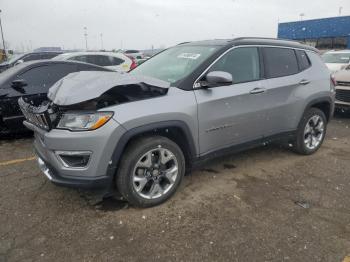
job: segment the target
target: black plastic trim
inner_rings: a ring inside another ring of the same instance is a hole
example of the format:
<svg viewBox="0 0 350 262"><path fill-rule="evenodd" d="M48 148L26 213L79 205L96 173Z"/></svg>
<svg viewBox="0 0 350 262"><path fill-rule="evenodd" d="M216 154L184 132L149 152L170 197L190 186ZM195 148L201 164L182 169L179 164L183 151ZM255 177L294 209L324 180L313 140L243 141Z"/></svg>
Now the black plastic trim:
<svg viewBox="0 0 350 262"><path fill-rule="evenodd" d="M127 144L132 138L145 133L159 129L170 128L180 128L184 133L186 137L185 139L188 143L190 152L190 157L193 159L197 157L197 153L193 137L188 126L183 121L173 120L167 121L157 122L134 128L129 130L125 132L119 140L117 145L112 155L112 164L107 172L107 176L114 176L115 172L117 168L123 152Z"/></svg>
<svg viewBox="0 0 350 262"><path fill-rule="evenodd" d="M289 132L285 132L258 139L240 144L230 146L207 153L195 159L193 166L196 167L200 166L203 162L216 158L224 156L229 154L233 154L241 152L246 150L251 149L262 146L268 143L279 141L287 141L295 137L296 133L296 131L287 131Z"/></svg>
<svg viewBox="0 0 350 262"><path fill-rule="evenodd" d="M312 100L308 103L304 111L304 115L306 111L312 107L317 104L326 102L329 103L330 107L329 112L329 117L328 121L330 121L334 114L335 105L330 97L324 96L325 97L320 97Z"/></svg>

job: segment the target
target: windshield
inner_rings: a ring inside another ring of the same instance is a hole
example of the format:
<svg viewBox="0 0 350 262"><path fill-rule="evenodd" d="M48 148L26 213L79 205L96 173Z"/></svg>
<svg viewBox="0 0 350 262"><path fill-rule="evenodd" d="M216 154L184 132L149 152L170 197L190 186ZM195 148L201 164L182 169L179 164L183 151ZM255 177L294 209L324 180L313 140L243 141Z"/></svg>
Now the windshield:
<svg viewBox="0 0 350 262"><path fill-rule="evenodd" d="M142 64L131 72L133 74L139 74L148 76L156 78L172 83L176 82L182 79L188 75L192 72L204 61L218 49L218 46L178 46L168 49Z"/></svg>
<svg viewBox="0 0 350 262"><path fill-rule="evenodd" d="M322 57L325 63L339 63L346 64L350 62L350 53L327 53L322 56Z"/></svg>

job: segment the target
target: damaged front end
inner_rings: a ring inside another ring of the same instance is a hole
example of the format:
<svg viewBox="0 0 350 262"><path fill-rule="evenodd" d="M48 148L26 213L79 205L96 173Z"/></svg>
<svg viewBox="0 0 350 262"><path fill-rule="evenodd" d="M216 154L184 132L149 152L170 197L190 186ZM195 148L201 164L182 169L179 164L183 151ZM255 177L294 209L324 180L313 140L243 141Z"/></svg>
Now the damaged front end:
<svg viewBox="0 0 350 262"><path fill-rule="evenodd" d="M41 105L37 106L32 105L30 102L21 97L18 101L19 106L22 112L25 117L27 122L47 131L48 131L53 128L53 126L57 123L58 117L58 108L54 106L48 101L44 101Z"/></svg>
<svg viewBox="0 0 350 262"><path fill-rule="evenodd" d="M53 128L66 129L73 131L93 130L101 126L105 123L113 116L113 112L97 112L101 109L120 104L158 97L166 94L170 85L168 82L148 77L140 76L134 76L127 74L121 74L113 72L79 72L70 74L53 85L48 92L48 97L51 101L45 101L39 106L32 105L30 101L20 98L18 102L27 122L47 131Z"/></svg>

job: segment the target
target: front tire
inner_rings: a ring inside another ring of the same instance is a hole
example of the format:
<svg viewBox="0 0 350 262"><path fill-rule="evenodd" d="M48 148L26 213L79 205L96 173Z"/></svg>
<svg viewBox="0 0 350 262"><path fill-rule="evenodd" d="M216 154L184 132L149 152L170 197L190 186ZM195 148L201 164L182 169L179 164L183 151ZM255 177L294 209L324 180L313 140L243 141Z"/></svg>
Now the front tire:
<svg viewBox="0 0 350 262"><path fill-rule="evenodd" d="M177 144L165 137L159 136L153 136L138 138L129 145L123 155L116 177L116 185L118 190L129 203L135 206L142 207L151 207L162 203L169 199L176 191L180 184L185 172L185 159L183 153Z"/></svg>
<svg viewBox="0 0 350 262"><path fill-rule="evenodd" d="M327 124L327 119L324 113L320 109L316 108L311 108L306 111L299 125L297 132L296 140L294 144L294 151L299 154L305 155L309 155L315 153L321 146L324 140L326 132Z"/></svg>

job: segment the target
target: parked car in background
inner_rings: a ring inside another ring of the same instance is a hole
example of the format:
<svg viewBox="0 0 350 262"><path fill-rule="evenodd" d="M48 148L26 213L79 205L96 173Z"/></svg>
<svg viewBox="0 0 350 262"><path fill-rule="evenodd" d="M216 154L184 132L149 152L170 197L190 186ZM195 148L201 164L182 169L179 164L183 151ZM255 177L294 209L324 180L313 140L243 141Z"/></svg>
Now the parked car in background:
<svg viewBox="0 0 350 262"><path fill-rule="evenodd" d="M47 108L41 110L20 99L19 103L26 116L25 125L36 133L34 145L39 166L48 179L56 184L65 186L101 189L106 193L115 188L133 205L147 207L159 204L170 198L178 188L187 168L201 161L221 154L245 149L282 139L291 144L297 153L308 155L317 151L321 146L326 133L327 124L333 114L335 93L331 75L315 48L288 41L253 38L240 38L232 40L215 40L184 43L168 49L157 55L127 74L113 74L106 72L78 73L60 80L49 91Z"/></svg>
<svg viewBox="0 0 350 262"><path fill-rule="evenodd" d="M350 110L350 66L349 64L346 68L335 73L334 76L336 83L336 97L335 104L337 108L341 108L343 109Z"/></svg>
<svg viewBox="0 0 350 262"><path fill-rule="evenodd" d="M25 128L22 123L24 119L23 115L18 105L18 98L22 97L30 99L34 105L39 105L45 100L47 100L47 93L49 88L56 82L63 77L71 73L81 71L112 71L105 68L89 64L71 61L64 61L42 60L23 63L11 68L0 74L0 134L9 133L19 131L23 131Z"/></svg>
<svg viewBox="0 0 350 262"><path fill-rule="evenodd" d="M0 64L0 72L2 72L9 68L21 63L30 61L39 60L50 59L59 55L63 53L64 52L52 51L47 51L45 52L33 52L20 54L14 55L8 60Z"/></svg>
<svg viewBox="0 0 350 262"><path fill-rule="evenodd" d="M332 73L336 72L345 68L350 64L350 50L344 50L340 51L329 51L323 54L322 57L328 68Z"/></svg>
<svg viewBox="0 0 350 262"><path fill-rule="evenodd" d="M133 69L137 66L136 62L131 58L121 53L105 52L75 52L73 53L65 53L54 58L54 60L61 61L78 61L92 64L104 67L115 71L122 72L127 72Z"/></svg>

